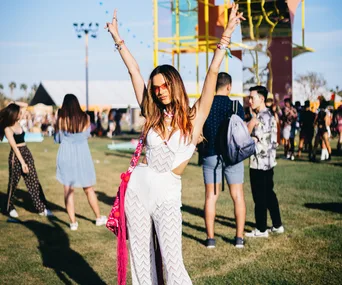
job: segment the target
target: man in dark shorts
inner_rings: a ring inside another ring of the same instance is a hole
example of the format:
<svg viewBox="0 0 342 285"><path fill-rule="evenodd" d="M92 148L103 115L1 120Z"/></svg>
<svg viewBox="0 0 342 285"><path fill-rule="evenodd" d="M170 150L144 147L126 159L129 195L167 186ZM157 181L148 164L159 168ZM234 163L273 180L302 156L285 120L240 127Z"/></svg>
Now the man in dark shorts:
<svg viewBox="0 0 342 285"><path fill-rule="evenodd" d="M300 137L298 153L298 157L301 157L302 152L304 144L308 145L309 159L311 159L312 153L312 141L314 134L314 123L316 115L310 109L310 102L308 99L304 104L304 109L301 114L299 124L300 122Z"/></svg>
<svg viewBox="0 0 342 285"><path fill-rule="evenodd" d="M220 125L230 116L233 114L233 102L228 96L231 90L231 76L224 72L220 72L218 76L216 87L216 92L210 113L204 125L203 130L204 141L202 150L203 156L203 172L205 187L205 203L204 207L205 217L205 222L207 234L206 248L214 248L216 244L214 237L214 225L216 213L216 204L221 186L223 172L229 186L230 194L234 203L234 210L236 222L236 229L235 246L238 248L244 248L244 241L243 237L246 213L246 209L243 190L244 176L244 166L243 162L233 165L226 165L217 150L217 140ZM244 113L242 105L238 104L237 114L244 121Z"/></svg>

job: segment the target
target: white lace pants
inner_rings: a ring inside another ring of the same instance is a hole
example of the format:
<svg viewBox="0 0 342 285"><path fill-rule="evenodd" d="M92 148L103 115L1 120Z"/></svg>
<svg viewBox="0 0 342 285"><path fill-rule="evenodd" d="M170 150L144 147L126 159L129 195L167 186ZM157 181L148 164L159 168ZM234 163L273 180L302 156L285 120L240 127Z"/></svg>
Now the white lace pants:
<svg viewBox="0 0 342 285"><path fill-rule="evenodd" d="M180 208L178 203L174 201L166 201L156 207L154 211L150 214L140 201L137 195L133 190L128 188L125 197L125 210L127 221L130 255L132 278L133 285L158 285L154 254L152 220L154 223L159 243L162 257L164 274L167 285L179 284L180 285L188 285L192 283L183 263L181 237L182 239L182 220Z"/></svg>

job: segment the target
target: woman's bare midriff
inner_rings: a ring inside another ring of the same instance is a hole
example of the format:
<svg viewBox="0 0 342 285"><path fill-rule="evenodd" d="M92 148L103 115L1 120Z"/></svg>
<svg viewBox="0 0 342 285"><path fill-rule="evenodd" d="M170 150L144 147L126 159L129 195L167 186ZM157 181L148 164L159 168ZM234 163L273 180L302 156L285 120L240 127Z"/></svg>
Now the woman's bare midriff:
<svg viewBox="0 0 342 285"><path fill-rule="evenodd" d="M186 160L174 169L171 171L175 174L181 176L190 160ZM146 156L145 156L142 161L142 163L148 165L147 161Z"/></svg>
<svg viewBox="0 0 342 285"><path fill-rule="evenodd" d="M26 146L26 143L20 143L15 145L18 147Z"/></svg>

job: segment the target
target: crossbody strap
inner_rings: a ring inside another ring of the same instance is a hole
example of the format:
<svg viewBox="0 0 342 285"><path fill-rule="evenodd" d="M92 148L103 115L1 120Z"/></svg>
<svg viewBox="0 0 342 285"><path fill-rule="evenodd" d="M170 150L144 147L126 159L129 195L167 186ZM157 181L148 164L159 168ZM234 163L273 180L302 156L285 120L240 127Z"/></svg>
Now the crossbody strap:
<svg viewBox="0 0 342 285"><path fill-rule="evenodd" d="M132 173L132 172L137 165L142 152L142 150L144 146L144 136L142 133L139 139L138 144L135 150L131 159L130 165L127 171L127 173Z"/></svg>

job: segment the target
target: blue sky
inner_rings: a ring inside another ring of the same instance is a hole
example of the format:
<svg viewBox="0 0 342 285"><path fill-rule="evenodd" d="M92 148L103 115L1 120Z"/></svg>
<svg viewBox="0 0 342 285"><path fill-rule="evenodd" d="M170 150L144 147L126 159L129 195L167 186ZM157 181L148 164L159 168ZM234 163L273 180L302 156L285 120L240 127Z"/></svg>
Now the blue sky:
<svg viewBox="0 0 342 285"><path fill-rule="evenodd" d="M153 40L152 35L152 0L111 0L107 1L79 0L0 0L0 82L5 88L4 93L9 95L8 84L12 81L17 82L17 88L14 92L15 97L24 95L23 91L19 90L19 84L24 83L30 86L43 80L84 80L85 76L84 60L85 50L84 38L78 39L72 25L75 22L81 23L98 22L100 26L97 39L89 38L89 80L109 80L130 79L118 53L114 53L114 47L111 37L103 28L105 22L111 20L113 8L117 7L121 35L127 44L140 65L145 80L153 68L152 51ZM327 80L329 89L338 85L342 88L342 56L340 52L342 45L342 23L339 17L342 6L342 1L338 0L306 0L306 46L316 49L315 53L301 55L295 58L293 62L294 75L309 71L316 71L322 73ZM195 80L195 69L189 58L182 62L181 74L185 80ZM293 39L295 43L301 43L301 19L299 5L295 19ZM241 78L241 64L235 59L230 62L230 73L237 79ZM168 22L161 18L161 31L164 35L170 33L167 27ZM170 63L168 56L160 57L160 63ZM202 69L205 65L203 60ZM204 59L203 55L200 60Z"/></svg>

